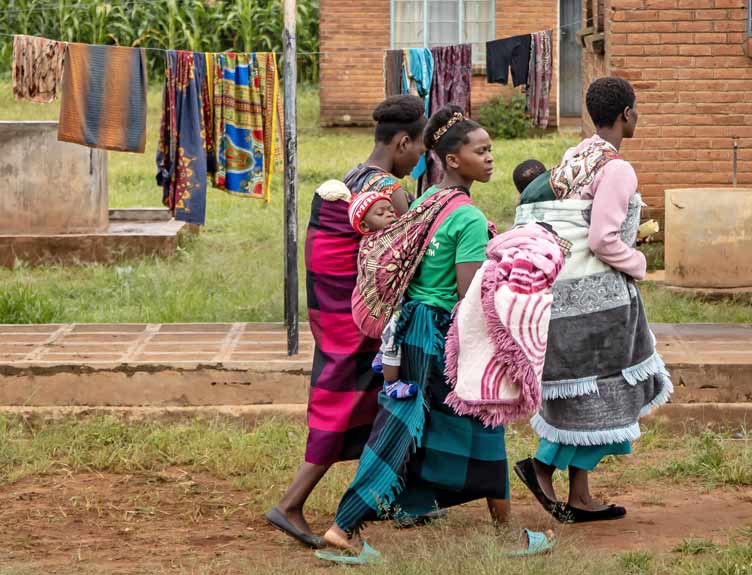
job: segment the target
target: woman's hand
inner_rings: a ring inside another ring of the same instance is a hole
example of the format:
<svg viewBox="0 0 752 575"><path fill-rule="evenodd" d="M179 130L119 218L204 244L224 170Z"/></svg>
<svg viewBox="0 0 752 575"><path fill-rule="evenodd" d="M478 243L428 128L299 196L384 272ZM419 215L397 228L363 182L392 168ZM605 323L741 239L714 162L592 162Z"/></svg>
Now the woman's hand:
<svg viewBox="0 0 752 575"><path fill-rule="evenodd" d="M398 217L404 215L409 209L409 205L407 193L401 187L393 192L391 196L392 204Z"/></svg>

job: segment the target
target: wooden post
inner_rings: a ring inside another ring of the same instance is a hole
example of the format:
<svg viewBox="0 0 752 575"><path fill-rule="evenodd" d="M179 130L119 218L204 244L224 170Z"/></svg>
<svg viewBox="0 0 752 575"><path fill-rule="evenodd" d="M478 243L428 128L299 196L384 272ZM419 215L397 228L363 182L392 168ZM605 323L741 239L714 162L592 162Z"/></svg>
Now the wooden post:
<svg viewBox="0 0 752 575"><path fill-rule="evenodd" d="M285 315L288 355L298 354L299 344L298 259L297 220L297 146L296 123L296 86L297 82L296 37L296 0L284 0L284 140L284 174L285 250L284 267Z"/></svg>

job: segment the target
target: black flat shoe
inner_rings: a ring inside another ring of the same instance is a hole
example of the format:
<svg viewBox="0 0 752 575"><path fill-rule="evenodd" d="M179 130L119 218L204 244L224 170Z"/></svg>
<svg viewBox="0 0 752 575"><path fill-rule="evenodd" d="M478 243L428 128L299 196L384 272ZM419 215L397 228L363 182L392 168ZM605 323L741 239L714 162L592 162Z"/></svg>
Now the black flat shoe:
<svg viewBox="0 0 752 575"><path fill-rule="evenodd" d="M559 517L555 517L561 522L570 524L612 520L620 519L626 516L627 512L625 508L613 504L603 510L597 511L590 511L573 507L567 504L564 507Z"/></svg>
<svg viewBox="0 0 752 575"><path fill-rule="evenodd" d="M557 519L561 521L558 516L564 507L562 503L558 501L550 499L544 492L539 483L532 458L528 458L521 461L514 465L514 470L517 475L547 512Z"/></svg>
<svg viewBox="0 0 752 575"><path fill-rule="evenodd" d="M310 548L317 549L322 549L327 546L325 540L318 536L306 533L295 527L279 509L275 507L265 515L266 520L275 528L283 532L304 545Z"/></svg>

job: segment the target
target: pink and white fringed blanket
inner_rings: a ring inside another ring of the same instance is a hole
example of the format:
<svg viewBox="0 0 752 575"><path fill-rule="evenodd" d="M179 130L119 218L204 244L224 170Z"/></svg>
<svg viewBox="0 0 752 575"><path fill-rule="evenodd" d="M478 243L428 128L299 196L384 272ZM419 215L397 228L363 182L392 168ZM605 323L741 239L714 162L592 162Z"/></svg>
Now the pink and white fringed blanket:
<svg viewBox="0 0 752 575"><path fill-rule="evenodd" d="M564 255L555 235L539 224L527 224L511 230L491 240L487 248L487 260L475 276L464 299L457 305L453 322L447 337L445 374L452 391L444 401L458 414L476 416L487 426L496 427L535 412L541 405L541 384L553 294L551 288L564 263Z"/></svg>

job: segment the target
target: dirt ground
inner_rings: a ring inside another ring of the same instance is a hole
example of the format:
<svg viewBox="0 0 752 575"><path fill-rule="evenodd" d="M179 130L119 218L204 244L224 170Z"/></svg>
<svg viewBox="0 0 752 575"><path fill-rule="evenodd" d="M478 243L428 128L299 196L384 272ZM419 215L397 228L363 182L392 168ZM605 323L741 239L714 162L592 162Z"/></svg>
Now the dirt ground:
<svg viewBox="0 0 752 575"><path fill-rule="evenodd" d="M0 490L0 569L13 567L46 573L92 572L111 573L141 573L158 571L193 571L191 566L211 564L213 573L253 572L253 566L288 565L298 568L309 563L311 573L326 572L309 551L290 542L288 538L268 527L255 510L250 510L247 493L233 487L231 482L202 474L191 474L178 468L157 474L125 475L91 473L27 478ZM752 488L707 490L673 486L661 488L652 482L649 489L629 488L598 493L629 508L628 518L614 522L563 527L550 523L546 515L527 497L515 503L515 517L521 524L533 528L554 528L563 544L586 540L588 548L610 553L637 550L669 552L685 538L701 538L723 544L735 529L752 525ZM468 534L488 517L481 502L450 510L451 516L441 529L448 529L450 536ZM372 544L386 554L394 540L390 524L371 524L366 533ZM316 531L323 531L332 517L318 517L313 522Z"/></svg>

